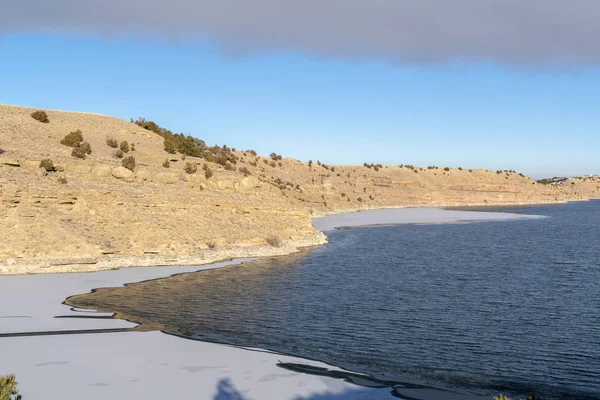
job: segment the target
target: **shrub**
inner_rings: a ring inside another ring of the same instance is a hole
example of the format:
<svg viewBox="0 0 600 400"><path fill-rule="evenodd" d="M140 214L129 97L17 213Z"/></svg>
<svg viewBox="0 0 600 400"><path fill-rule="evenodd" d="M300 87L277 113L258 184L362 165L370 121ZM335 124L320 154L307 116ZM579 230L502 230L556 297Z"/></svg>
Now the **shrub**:
<svg viewBox="0 0 600 400"><path fill-rule="evenodd" d="M271 235L266 238L266 241L269 246L276 247L281 247L283 243L280 237L273 235Z"/></svg>
<svg viewBox="0 0 600 400"><path fill-rule="evenodd" d="M122 160L122 166L132 171L134 171L136 166L135 157L131 156L127 157Z"/></svg>
<svg viewBox="0 0 600 400"><path fill-rule="evenodd" d="M359 198L358 196L357 201L362 202L363 202L363 200L360 196Z"/></svg>
<svg viewBox="0 0 600 400"><path fill-rule="evenodd" d="M48 123L50 122L46 112L39 110L40 111L36 111L31 114L31 117L36 120L43 123Z"/></svg>
<svg viewBox="0 0 600 400"><path fill-rule="evenodd" d="M197 171L197 164L187 162L184 169L187 174L195 174Z"/></svg>
<svg viewBox="0 0 600 400"><path fill-rule="evenodd" d="M175 134L171 131L160 126L152 121L148 121L144 118L140 117L135 121L131 118L131 122L137 125L155 133L164 138L164 150L173 155L177 152L188 156L199 157L207 157L206 149L207 149L206 143L202 140L182 134ZM218 150L229 153L232 151L224 145L223 148ZM232 155L232 158L237 156Z"/></svg>
<svg viewBox="0 0 600 400"><path fill-rule="evenodd" d="M4 153L5 152L1 147L0 150L0 155Z"/></svg>
<svg viewBox="0 0 600 400"><path fill-rule="evenodd" d="M175 154L177 151L177 146L175 142L173 140L169 139L166 138L164 141L164 149L167 153L171 154Z"/></svg>
<svg viewBox="0 0 600 400"><path fill-rule="evenodd" d="M236 170L235 169L235 167L231 164L227 163L226 165L225 163L224 169L230 171Z"/></svg>
<svg viewBox="0 0 600 400"><path fill-rule="evenodd" d="M107 137L106 142L109 147L116 148L118 147L118 143L117 140L111 137Z"/></svg>
<svg viewBox="0 0 600 400"><path fill-rule="evenodd" d="M308 162L308 166L311 167L312 167L313 162L311 161L313 160L309 160Z"/></svg>
<svg viewBox="0 0 600 400"><path fill-rule="evenodd" d="M159 125L152 121L147 121L145 118L139 117L135 122L132 118L130 121L135 124L145 129L153 132L157 134L162 137L164 137L169 134L173 134L170 130L160 127Z"/></svg>
<svg viewBox="0 0 600 400"><path fill-rule="evenodd" d="M247 176L251 175L251 173L247 167L243 167L239 169L239 172L243 174L243 175L247 177Z"/></svg>
<svg viewBox="0 0 600 400"><path fill-rule="evenodd" d="M130 149L129 144L127 141L122 141L120 144L120 150L124 153L128 153Z"/></svg>
<svg viewBox="0 0 600 400"><path fill-rule="evenodd" d="M445 171L447 172L451 170L450 169L449 167L445 167L444 170Z"/></svg>
<svg viewBox="0 0 600 400"><path fill-rule="evenodd" d="M461 167L459 167L458 170L461 171L464 169Z"/></svg>
<svg viewBox="0 0 600 400"><path fill-rule="evenodd" d="M132 152L136 150L135 148L135 144L133 142L130 146L130 148Z"/></svg>
<svg viewBox="0 0 600 400"><path fill-rule="evenodd" d="M205 171L205 175L206 179L208 179L212 177L213 176L213 172L212 169L208 168L206 168Z"/></svg>
<svg viewBox="0 0 600 400"><path fill-rule="evenodd" d="M58 178L58 183L62 184L66 184L67 182L67 181L66 177L62 176Z"/></svg>
<svg viewBox="0 0 600 400"><path fill-rule="evenodd" d="M276 168L277 164L276 165L275 161L271 161L271 163L269 165L274 168Z"/></svg>
<svg viewBox="0 0 600 400"><path fill-rule="evenodd" d="M268 160L267 159L263 159L264 164L268 164Z"/></svg>
<svg viewBox="0 0 600 400"><path fill-rule="evenodd" d="M215 162L218 164L225 166L227 163L227 158L224 154L220 154L218 153L216 154L215 155Z"/></svg>
<svg viewBox="0 0 600 400"><path fill-rule="evenodd" d="M64 137L60 142L62 144L69 147L78 147L83 140L82 133L79 129L75 131L71 132Z"/></svg>
<svg viewBox="0 0 600 400"><path fill-rule="evenodd" d="M23 398L19 395L18 384L15 375L10 375L6 376L0 376L0 400L20 400Z"/></svg>
<svg viewBox="0 0 600 400"><path fill-rule="evenodd" d="M250 164L250 165L255 167L257 166L257 162L253 161L252 161L248 163Z"/></svg>
<svg viewBox="0 0 600 400"><path fill-rule="evenodd" d="M123 158L124 156L124 154L120 149L116 151L114 155L117 158Z"/></svg>
<svg viewBox="0 0 600 400"><path fill-rule="evenodd" d="M92 150L90 144L87 142L83 142L78 146L85 154L89 154L88 155L92 153Z"/></svg>
<svg viewBox="0 0 600 400"><path fill-rule="evenodd" d="M40 168L44 168L47 171L54 171L54 166L52 160L48 159L42 159L39 166Z"/></svg>
<svg viewBox="0 0 600 400"><path fill-rule="evenodd" d="M178 152L188 156L199 157L206 156L206 146L205 142L201 140L188 135L188 136L181 134L173 134L169 132L164 135L164 149L171 154ZM218 151L224 151L220 147ZM214 149L215 153L216 149Z"/></svg>
<svg viewBox="0 0 600 400"><path fill-rule="evenodd" d="M162 166L165 168L170 168L170 162L167 158L163 163Z"/></svg>
<svg viewBox="0 0 600 400"><path fill-rule="evenodd" d="M77 147L73 148L71 155L76 158L85 159L86 157L86 152L80 147Z"/></svg>
<svg viewBox="0 0 600 400"><path fill-rule="evenodd" d="M213 250L217 248L218 248L218 243L214 240L210 240L212 241L208 241L206 244L209 249Z"/></svg>
<svg viewBox="0 0 600 400"><path fill-rule="evenodd" d="M248 152L252 155L256 157L257 156L257 152L254 150L249 150Z"/></svg>

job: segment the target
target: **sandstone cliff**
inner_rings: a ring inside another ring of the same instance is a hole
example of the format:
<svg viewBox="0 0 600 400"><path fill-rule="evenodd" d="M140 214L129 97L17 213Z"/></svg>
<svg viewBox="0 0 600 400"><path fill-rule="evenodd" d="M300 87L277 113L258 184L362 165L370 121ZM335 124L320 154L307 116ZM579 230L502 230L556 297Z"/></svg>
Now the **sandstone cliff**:
<svg viewBox="0 0 600 400"><path fill-rule="evenodd" d="M489 171L389 166L376 169L362 166L323 166L285 158L276 161L239 150L234 153L239 159L234 171L203 159L165 153L162 137L127 121L102 115L46 110L50 123L43 123L31 118L32 109L12 106L0 106L0 185L0 273L47 272L108 268L123 265L183 264L210 261L220 258L284 253L298 246L323 243L324 239L311 225L311 216L352 210L402 206L539 203L558 202L599 197L600 178L570 179L562 185L541 185L517 173ZM79 128L93 152L83 160L71 156L72 148L59 144L65 135ZM107 144L108 137L134 144L135 150L126 155L135 157L136 166L133 172L123 168L112 147ZM39 166L42 159L51 159L55 168L49 171ZM198 171L192 175L183 171L187 163L198 164ZM205 163L215 174L207 179L202 168ZM162 166L166 159L170 160L169 169Z"/></svg>

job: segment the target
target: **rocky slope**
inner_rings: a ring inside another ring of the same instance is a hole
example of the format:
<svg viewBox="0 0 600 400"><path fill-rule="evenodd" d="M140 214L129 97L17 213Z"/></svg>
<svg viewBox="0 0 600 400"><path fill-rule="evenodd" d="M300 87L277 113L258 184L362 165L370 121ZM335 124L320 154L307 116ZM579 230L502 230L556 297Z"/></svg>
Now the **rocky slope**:
<svg viewBox="0 0 600 400"><path fill-rule="evenodd" d="M102 115L46 110L50 123L43 123L31 118L34 109L0 105L0 213L0 273L53 272L110 268L125 265L184 264L213 261L219 258L285 253L299 246L323 243L325 238L311 226L311 216L352 210L402 206L543 203L598 198L600 193L600 179L594 177L571 179L560 185L541 185L517 173L474 170L402 167L326 166L289 159L273 160L242 151L232 152L238 159L235 170L198 158L166 153L161 136L129 122ZM71 148L59 143L67 133L79 129L93 151L84 160L73 157ZM136 166L133 172L123 168L114 148L106 144L109 137L135 145L135 149L124 156L135 156ZM39 166L42 159L51 159L55 168L49 171ZM189 175L184 169L188 163L197 165L197 172ZM215 173L208 179L202 167L206 164ZM162 165L166 159L170 160L169 169Z"/></svg>

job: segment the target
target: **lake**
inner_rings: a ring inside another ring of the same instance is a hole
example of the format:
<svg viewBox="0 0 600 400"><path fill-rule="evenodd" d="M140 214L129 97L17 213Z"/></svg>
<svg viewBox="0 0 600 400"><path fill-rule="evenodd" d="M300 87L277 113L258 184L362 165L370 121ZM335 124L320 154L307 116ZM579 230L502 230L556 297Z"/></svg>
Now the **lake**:
<svg viewBox="0 0 600 400"><path fill-rule="evenodd" d="M121 317L146 324L151 329L159 329L186 337L265 349L319 360L353 371L371 375L375 384L410 384L461 389L484 396L501 393L516 397L534 394L547 399L600 399L600 200L562 205L496 208L484 210L543 215L548 218L452 224L375 226L328 232L330 244L294 254L221 269L204 271L108 289L72 299L78 306L119 313Z"/></svg>

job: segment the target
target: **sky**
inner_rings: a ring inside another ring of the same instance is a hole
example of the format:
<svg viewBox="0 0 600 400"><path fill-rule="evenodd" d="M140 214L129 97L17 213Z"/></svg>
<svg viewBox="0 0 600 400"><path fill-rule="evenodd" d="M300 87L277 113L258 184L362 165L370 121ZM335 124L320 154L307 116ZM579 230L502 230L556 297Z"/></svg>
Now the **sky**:
<svg viewBox="0 0 600 400"><path fill-rule="evenodd" d="M24 0L0 7L0 103L44 108L101 113L126 119L142 116L172 130L199 137L209 144L217 144L327 163L360 165L364 162L517 170L537 178L558 175L600 174L600 39L600 3L595 0L518 1L514 0L420 0L317 0L224 0L217 2L182 0L122 0L56 1Z"/></svg>

